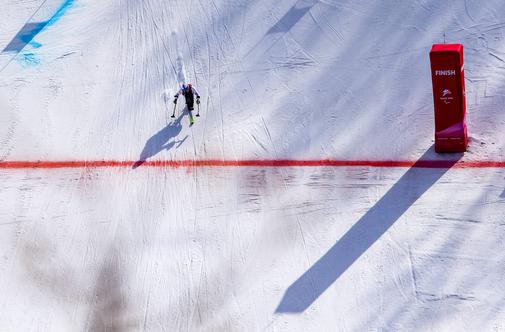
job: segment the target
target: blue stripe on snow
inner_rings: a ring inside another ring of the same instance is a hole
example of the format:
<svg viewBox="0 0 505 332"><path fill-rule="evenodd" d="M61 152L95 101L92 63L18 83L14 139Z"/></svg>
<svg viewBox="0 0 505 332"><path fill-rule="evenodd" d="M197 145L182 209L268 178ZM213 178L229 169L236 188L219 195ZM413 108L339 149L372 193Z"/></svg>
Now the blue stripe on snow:
<svg viewBox="0 0 505 332"><path fill-rule="evenodd" d="M47 22L46 27L49 26L53 25L63 17L67 12L74 4L76 0L65 0L58 10L56 12Z"/></svg>
<svg viewBox="0 0 505 332"><path fill-rule="evenodd" d="M24 52L23 51L22 56L20 59L21 61L21 65L25 68L39 65L40 64L40 60L36 57L34 53Z"/></svg>

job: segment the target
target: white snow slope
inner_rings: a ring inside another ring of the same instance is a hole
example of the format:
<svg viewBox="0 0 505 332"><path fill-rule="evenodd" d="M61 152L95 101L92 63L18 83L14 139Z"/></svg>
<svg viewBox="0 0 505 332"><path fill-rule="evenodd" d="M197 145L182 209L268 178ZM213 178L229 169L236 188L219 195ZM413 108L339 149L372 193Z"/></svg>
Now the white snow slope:
<svg viewBox="0 0 505 332"><path fill-rule="evenodd" d="M143 161L285 159L502 161L505 150L505 2L500 0L477 1L233 0L0 0L0 161L132 161L133 167L4 168L0 166L0 331L505 331L505 168L315 167L154 167ZM433 151L433 104L428 54L432 44L441 42L464 43L470 147L465 155L436 155ZM181 81L192 82L202 95L201 116L191 128L181 102L173 120L171 98Z"/></svg>

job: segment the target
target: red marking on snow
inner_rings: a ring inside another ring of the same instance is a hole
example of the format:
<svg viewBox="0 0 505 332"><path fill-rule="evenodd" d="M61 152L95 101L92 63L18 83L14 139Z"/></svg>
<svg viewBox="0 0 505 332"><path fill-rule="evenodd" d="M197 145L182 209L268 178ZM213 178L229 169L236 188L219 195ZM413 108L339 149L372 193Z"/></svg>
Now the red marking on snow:
<svg viewBox="0 0 505 332"><path fill-rule="evenodd" d="M0 161L0 169L46 169L69 168L102 168L111 167L120 168L155 167L169 167L173 168L194 167L318 167L325 166L330 167L361 166L365 167L406 168L414 167L415 168L505 168L505 161L470 161L436 160L402 161L388 160L333 160L329 159L321 160L293 160L289 159L283 160L211 160L170 160L136 161L117 161L113 160L91 161Z"/></svg>

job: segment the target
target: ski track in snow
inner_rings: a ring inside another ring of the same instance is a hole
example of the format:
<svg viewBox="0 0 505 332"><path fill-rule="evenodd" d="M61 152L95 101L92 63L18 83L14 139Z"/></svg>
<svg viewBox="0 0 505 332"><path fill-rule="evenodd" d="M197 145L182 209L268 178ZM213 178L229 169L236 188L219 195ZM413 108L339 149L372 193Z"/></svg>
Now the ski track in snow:
<svg viewBox="0 0 505 332"><path fill-rule="evenodd" d="M499 0L453 2L428 0L388 3L325 0L255 1L118 1L5 0L0 28L0 247L0 331L161 331L333 331L505 330L504 269L505 160L504 115L505 4ZM433 152L433 113L428 54L431 44L442 41L444 32L448 42L464 43L470 147L465 155L438 155ZM201 114L192 128L181 103L172 119L172 98L181 82L193 82L202 95ZM313 161L310 166L295 161Z"/></svg>

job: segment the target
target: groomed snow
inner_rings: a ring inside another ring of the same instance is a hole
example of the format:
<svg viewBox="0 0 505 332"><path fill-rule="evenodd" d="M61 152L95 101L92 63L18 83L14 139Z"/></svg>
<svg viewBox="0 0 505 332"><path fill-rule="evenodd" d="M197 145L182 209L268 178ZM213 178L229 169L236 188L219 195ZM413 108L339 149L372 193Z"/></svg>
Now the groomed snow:
<svg viewBox="0 0 505 332"><path fill-rule="evenodd" d="M505 3L501 1L391 1L387 2L320 0L279 1L53 0L2 0L0 27L0 161L137 161L132 167L0 169L0 331L476 331L505 331L505 263L502 247L505 235L505 168L249 167L151 167L141 162L159 160L202 160L287 159L504 161L505 141L502 130L505 121ZM464 43L466 87L470 145L467 154L438 155L433 152L433 104L428 53L432 44L441 42ZM191 128L181 102L173 120L171 98L183 80L193 83L202 95L201 116Z"/></svg>

